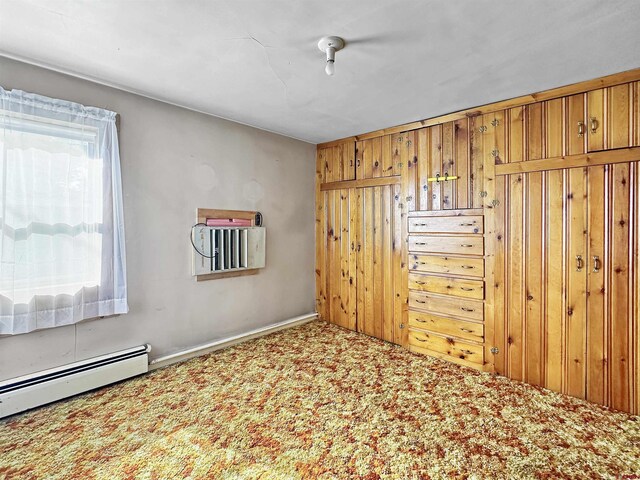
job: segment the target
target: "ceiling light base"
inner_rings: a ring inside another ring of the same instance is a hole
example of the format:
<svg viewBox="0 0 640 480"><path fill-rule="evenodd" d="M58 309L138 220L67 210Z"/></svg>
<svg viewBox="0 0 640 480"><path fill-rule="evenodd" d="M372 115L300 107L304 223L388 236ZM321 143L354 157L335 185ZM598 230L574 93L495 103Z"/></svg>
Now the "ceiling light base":
<svg viewBox="0 0 640 480"><path fill-rule="evenodd" d="M345 43L342 38L335 36L327 36L320 39L318 43L318 47L320 51L325 52L328 48L332 48L336 51L338 51L345 47Z"/></svg>

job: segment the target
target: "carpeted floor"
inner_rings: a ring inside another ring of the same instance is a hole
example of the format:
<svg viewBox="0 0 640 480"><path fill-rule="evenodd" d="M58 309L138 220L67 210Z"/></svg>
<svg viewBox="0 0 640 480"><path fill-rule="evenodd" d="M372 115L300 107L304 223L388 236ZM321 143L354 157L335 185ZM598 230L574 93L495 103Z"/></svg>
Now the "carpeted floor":
<svg viewBox="0 0 640 480"><path fill-rule="evenodd" d="M33 479L196 479L399 478L618 478L640 474L640 418L614 412L551 392L409 353L403 349L320 322L314 322L177 365L79 397L0 421L0 478Z"/></svg>

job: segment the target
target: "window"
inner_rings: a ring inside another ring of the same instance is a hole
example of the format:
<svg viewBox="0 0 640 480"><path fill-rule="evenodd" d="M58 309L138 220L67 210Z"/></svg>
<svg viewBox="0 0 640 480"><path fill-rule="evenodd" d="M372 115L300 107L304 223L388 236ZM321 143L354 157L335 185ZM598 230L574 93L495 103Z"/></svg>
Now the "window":
<svg viewBox="0 0 640 480"><path fill-rule="evenodd" d="M18 91L7 91L0 89L0 334L14 334L74 323L83 319L127 312L127 307L121 185L117 135L114 112Z"/></svg>

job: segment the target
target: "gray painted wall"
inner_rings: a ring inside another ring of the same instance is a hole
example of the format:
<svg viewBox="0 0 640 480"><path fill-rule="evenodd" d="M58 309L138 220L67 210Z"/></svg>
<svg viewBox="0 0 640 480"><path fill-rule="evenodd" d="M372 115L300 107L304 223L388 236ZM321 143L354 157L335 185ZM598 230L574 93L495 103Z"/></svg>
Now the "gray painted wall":
<svg viewBox="0 0 640 480"><path fill-rule="evenodd" d="M0 380L148 342L153 346L153 358L314 311L314 198L315 146L310 144L166 104L93 83L0 57L0 86L6 89L18 89L114 110L120 114L119 134L123 184L130 314L87 321L75 325L0 338ZM256 275L196 283L191 276L191 247L188 237L198 207L262 211L267 229L267 267Z"/></svg>

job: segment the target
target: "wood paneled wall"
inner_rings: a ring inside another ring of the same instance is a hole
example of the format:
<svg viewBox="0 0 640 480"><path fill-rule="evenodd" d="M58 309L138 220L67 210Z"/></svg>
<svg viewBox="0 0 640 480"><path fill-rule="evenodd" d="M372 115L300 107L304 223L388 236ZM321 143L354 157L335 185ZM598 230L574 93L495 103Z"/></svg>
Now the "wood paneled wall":
<svg viewBox="0 0 640 480"><path fill-rule="evenodd" d="M322 319L408 347L409 253L408 219L412 217L470 209L484 216L484 369L620 409L640 413L640 276L639 253L640 73L640 69L624 73L319 145L316 176L317 306ZM444 181L444 176L458 176L457 180ZM578 272L577 255L583 264ZM442 181L427 181L439 175ZM594 269L595 256L600 267Z"/></svg>

